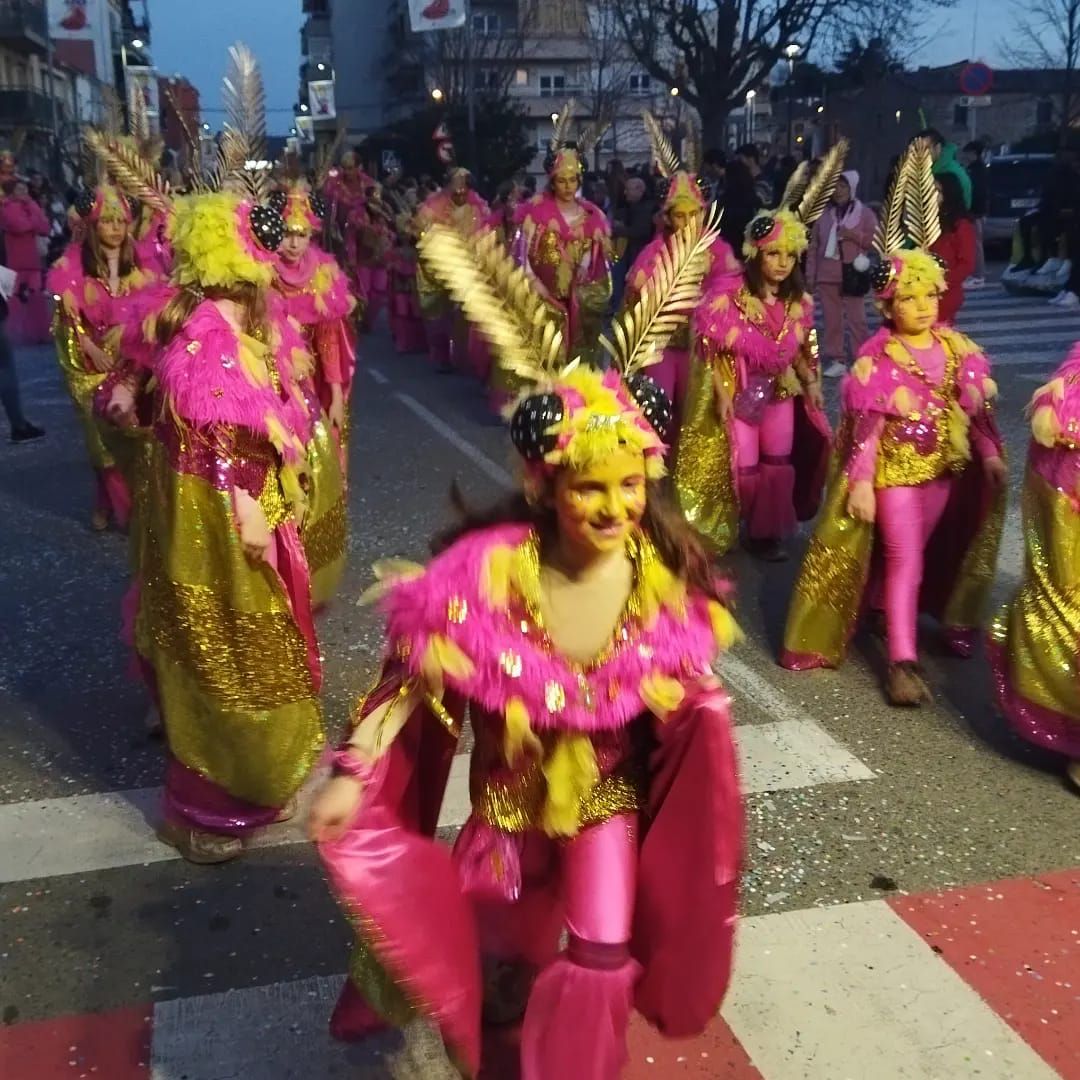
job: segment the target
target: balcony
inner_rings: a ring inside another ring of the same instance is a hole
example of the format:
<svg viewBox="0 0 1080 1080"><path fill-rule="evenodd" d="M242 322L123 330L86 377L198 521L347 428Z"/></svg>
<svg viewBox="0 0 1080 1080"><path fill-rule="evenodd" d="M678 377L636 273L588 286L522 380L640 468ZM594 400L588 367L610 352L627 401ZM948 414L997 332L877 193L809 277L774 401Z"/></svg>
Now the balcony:
<svg viewBox="0 0 1080 1080"><path fill-rule="evenodd" d="M325 80L333 78L333 65L328 62L309 62L301 63L300 70L300 77L302 83ZM320 64L322 68L320 71Z"/></svg>
<svg viewBox="0 0 1080 1080"><path fill-rule="evenodd" d="M48 27L45 0L0 0L0 45L22 53L34 53L45 54L47 50Z"/></svg>
<svg viewBox="0 0 1080 1080"><path fill-rule="evenodd" d="M0 127L18 127L47 128L51 127L51 110L49 98L40 92L29 90L0 90Z"/></svg>

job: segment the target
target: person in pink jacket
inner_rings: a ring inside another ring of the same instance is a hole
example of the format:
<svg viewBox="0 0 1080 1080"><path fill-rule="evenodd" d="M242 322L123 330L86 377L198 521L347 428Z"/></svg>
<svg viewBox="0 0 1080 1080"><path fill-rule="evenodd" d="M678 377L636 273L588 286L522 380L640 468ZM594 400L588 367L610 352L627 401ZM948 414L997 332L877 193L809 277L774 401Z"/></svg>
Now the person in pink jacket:
<svg viewBox="0 0 1080 1080"><path fill-rule="evenodd" d="M0 202L0 231L3 235L6 265L18 274L15 290L10 302L9 336L13 344L40 344L50 340L49 312L44 291L42 258L38 246L38 237L48 236L50 229L48 220L40 205L30 196L25 180L16 180L12 188Z"/></svg>
<svg viewBox="0 0 1080 1080"><path fill-rule="evenodd" d="M853 351L869 337L864 298L869 289L868 258L877 224L874 212L856 198L859 179L858 171L848 170L838 180L830 205L814 225L807 260L807 278L809 290L821 301L824 324L822 358L823 373L831 378L846 374L845 324L849 334Z"/></svg>

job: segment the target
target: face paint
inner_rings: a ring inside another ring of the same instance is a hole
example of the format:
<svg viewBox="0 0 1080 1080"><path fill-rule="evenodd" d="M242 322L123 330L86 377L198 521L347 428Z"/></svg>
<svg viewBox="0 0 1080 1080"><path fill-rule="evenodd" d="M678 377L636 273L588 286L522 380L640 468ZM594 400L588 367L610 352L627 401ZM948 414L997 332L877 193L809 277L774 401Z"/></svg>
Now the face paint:
<svg viewBox="0 0 1080 1080"><path fill-rule="evenodd" d="M936 286L931 283L915 281L899 288L891 303L891 319L896 330L902 335L916 336L929 330L938 322L940 294Z"/></svg>
<svg viewBox="0 0 1080 1080"><path fill-rule="evenodd" d="M555 478L554 505L561 540L568 546L588 556L605 554L621 548L644 516L646 501L646 482L644 456L639 452L619 448L602 462L580 471L564 469Z"/></svg>

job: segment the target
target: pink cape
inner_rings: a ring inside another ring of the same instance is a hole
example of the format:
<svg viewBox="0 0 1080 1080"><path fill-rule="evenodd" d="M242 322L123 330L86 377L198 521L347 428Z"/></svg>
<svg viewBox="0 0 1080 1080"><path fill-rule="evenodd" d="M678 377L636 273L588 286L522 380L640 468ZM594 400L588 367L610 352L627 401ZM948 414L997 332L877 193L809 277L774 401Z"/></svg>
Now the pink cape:
<svg viewBox="0 0 1080 1080"><path fill-rule="evenodd" d="M649 798L643 821L632 953L643 969L635 991L635 1007L660 1030L671 1037L698 1034L718 1011L730 978L742 840L742 817L727 694L712 687L692 692L665 724L657 726L658 744L652 756ZM435 842L433 835L454 749L453 738L425 707L417 709L365 782L363 802L348 832L339 840L318 845L333 888L346 910L359 919L367 944L409 1001L436 1022L452 1055L473 1076L480 1065L481 980L475 914L464 894L448 848ZM400 670L365 705L369 712L398 692ZM342 1000L356 997L348 982ZM457 714L462 703L447 702Z"/></svg>

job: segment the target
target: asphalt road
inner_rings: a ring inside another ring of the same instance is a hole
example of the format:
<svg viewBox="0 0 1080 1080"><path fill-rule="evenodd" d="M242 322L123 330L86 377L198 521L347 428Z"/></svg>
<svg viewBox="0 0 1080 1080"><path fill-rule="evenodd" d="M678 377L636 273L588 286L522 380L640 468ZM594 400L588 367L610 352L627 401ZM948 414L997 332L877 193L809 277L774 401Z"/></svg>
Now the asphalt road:
<svg viewBox="0 0 1080 1080"><path fill-rule="evenodd" d="M48 348L19 355L27 415L48 428L48 439L27 446L0 445L0 836L0 1054L0 1074L13 1080L89 1075L200 1079L386 1075L367 1052L312 1051L303 1027L323 1016L346 962L349 936L309 846L284 833L225 867L198 869L156 850L151 829L163 750L142 729L147 699L126 673L127 657L118 636L118 607L127 582L126 539L90 533L91 477L69 402ZM927 627L924 658L937 703L920 711L893 711L882 702L878 684L883 658L875 641L860 638L839 672L792 674L773 661L797 562L765 567L737 554L731 558L746 639L724 664L747 757L748 858L742 909L751 920L1016 878L1030 879L1080 866L1080 799L1063 784L1056 762L1007 735L993 710L985 660L960 661L942 655ZM421 357L396 357L382 331L365 342L353 400L350 564L340 599L320 620L327 721L334 738L379 661L380 628L373 613L354 604L379 556L424 557L428 537L447 519L447 491L456 477L477 501L497 496L515 467L504 431L488 417L480 389L462 376L437 376ZM1010 300L993 285L972 299L961 323L999 359L1000 416L1010 450L1011 504L997 587L1000 600L1018 580L1022 552L1016 498L1026 445L1022 406L1080 333L1080 316L1052 315L1036 300ZM220 1019L243 1000L248 1034L241 1038ZM842 1073L802 1063L800 1072L759 1072L831 1080ZM886 1055L868 1077L947 1075L894 1069ZM293 1004L274 987L306 987L294 1021ZM1066 1046L1080 1077L1080 1022ZM1080 890L1071 911L1080 927ZM103 1037L93 1018L109 1020Z"/></svg>

